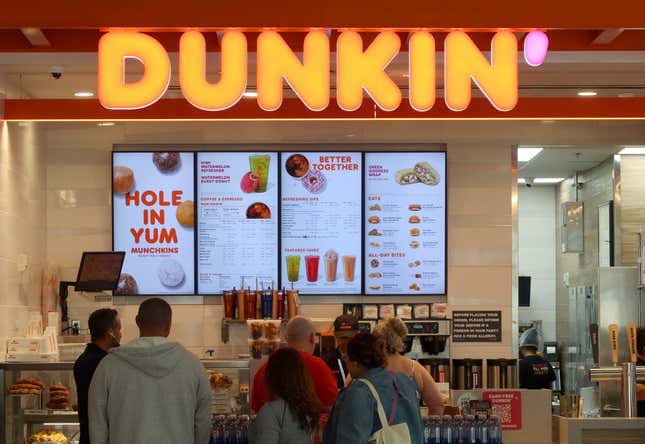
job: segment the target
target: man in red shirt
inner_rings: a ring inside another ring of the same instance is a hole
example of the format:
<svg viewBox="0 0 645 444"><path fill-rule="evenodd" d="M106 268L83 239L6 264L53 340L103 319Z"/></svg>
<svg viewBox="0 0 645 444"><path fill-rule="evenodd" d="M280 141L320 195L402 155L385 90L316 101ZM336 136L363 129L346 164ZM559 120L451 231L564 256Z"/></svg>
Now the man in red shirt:
<svg viewBox="0 0 645 444"><path fill-rule="evenodd" d="M312 322L307 318L298 316L289 321L286 334L287 346L298 350L303 358L308 369L317 395L325 409L330 410L334 403L338 392L336 379L324 361L314 356L315 342L315 328ZM264 404L270 401L266 386L265 378L266 362L258 370L254 378L251 393L251 409L258 413Z"/></svg>

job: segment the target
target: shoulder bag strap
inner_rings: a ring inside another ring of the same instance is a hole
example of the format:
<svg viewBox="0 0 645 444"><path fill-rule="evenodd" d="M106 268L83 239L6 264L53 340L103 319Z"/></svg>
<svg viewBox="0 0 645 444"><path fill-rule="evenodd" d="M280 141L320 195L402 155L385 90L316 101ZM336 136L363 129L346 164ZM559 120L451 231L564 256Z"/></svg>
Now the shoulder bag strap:
<svg viewBox="0 0 645 444"><path fill-rule="evenodd" d="M366 385L369 389L376 401L377 405L377 409L379 417L381 424L381 428L388 427L389 423L382 404L379 396L375 388L372 383L368 380L363 378L357 379Z"/></svg>

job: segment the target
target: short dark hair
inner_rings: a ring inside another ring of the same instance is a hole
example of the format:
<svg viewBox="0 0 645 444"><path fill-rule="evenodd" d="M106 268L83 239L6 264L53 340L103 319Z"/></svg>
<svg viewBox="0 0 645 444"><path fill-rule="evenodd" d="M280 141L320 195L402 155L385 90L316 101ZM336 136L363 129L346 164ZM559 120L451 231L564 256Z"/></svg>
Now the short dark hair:
<svg viewBox="0 0 645 444"><path fill-rule="evenodd" d="M370 369L375 368L384 367L386 363L385 344L383 339L370 333L359 333L349 341L347 352L349 360L360 364Z"/></svg>
<svg viewBox="0 0 645 444"><path fill-rule="evenodd" d="M118 313L115 309L104 308L95 311L89 316L88 323L92 341L103 339L107 335L108 330L116 328L116 320Z"/></svg>
<svg viewBox="0 0 645 444"><path fill-rule="evenodd" d="M169 304L161 298L150 298L140 304L137 316L137 323L139 327L144 328L153 328L151 329L163 328L172 320L172 310Z"/></svg>

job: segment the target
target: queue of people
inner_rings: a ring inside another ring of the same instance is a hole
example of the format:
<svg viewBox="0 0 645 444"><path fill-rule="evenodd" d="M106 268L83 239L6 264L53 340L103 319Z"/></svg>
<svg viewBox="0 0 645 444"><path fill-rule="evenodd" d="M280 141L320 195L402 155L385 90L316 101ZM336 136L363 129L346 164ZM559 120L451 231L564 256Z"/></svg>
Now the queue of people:
<svg viewBox="0 0 645 444"><path fill-rule="evenodd" d="M334 324L337 349L334 355L323 360L313 355L315 347L315 329L311 321L303 317L294 317L287 326L286 335L287 347L273 353L255 375L251 397L251 408L258 414L249 433L250 444L328 444L382 442L423 443L423 432L419 403L422 398L433 414L441 413L442 401L433 379L426 369L401 354L407 331L402 321L393 319L383 324L374 334L358 332L358 324L354 318L345 315L338 318ZM140 337L121 347L121 323L116 310L100 309L90 316L89 324L92 341L73 367L78 392L81 444L208 443L211 429L211 389L203 367L196 357L179 344L168 340L172 324L172 309L163 299L153 298L141 303L136 319Z"/></svg>

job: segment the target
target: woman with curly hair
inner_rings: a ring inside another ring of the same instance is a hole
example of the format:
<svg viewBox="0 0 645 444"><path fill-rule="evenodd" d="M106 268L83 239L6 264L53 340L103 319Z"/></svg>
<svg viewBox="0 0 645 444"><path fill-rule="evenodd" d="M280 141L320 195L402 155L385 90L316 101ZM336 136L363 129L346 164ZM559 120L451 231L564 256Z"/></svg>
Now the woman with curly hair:
<svg viewBox="0 0 645 444"><path fill-rule="evenodd" d="M324 431L323 444L368 444L375 433L382 429L383 425L378 410L378 402L372 391L376 393L382 405L385 420L392 426L404 425L409 433L409 439L404 443L423 444L423 430L418 400L414 385L406 376L385 370L386 360L383 339L369 333L358 333L348 344L347 350L349 370L353 381L341 391L331 412L329 421Z"/></svg>
<svg viewBox="0 0 645 444"><path fill-rule="evenodd" d="M402 354L405 349L405 340L408 334L407 328L404 322L398 318L391 318L376 327L375 334L383 338L385 344L385 348L387 359L387 368L389 371L401 373L407 376L415 385L425 405L428 407L430 415L441 415L443 412L443 400L434 380L428 371L416 361L406 357Z"/></svg>
<svg viewBox="0 0 645 444"><path fill-rule="evenodd" d="M267 388L272 401L262 407L250 430L249 437L251 444L312 444L322 408L314 390L312 381L304 361L297 350L290 348L284 348L273 353L268 360L265 376Z"/></svg>

